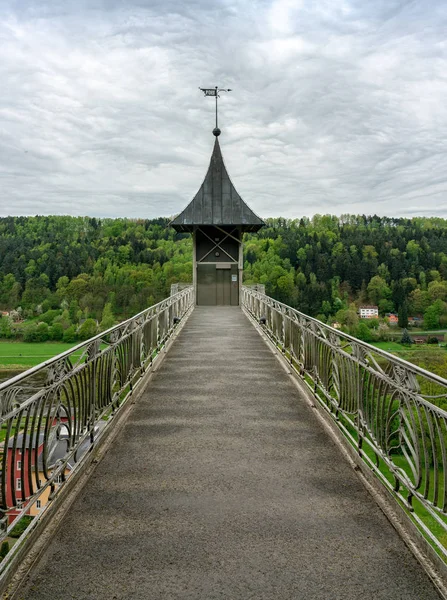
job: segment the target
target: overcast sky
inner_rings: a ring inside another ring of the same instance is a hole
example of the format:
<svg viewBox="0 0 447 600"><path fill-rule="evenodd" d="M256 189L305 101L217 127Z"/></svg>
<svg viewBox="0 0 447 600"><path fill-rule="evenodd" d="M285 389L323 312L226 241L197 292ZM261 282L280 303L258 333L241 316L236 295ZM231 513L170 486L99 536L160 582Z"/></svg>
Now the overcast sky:
<svg viewBox="0 0 447 600"><path fill-rule="evenodd" d="M394 216L433 215L447 217L447 0L186 0L2 0L0 8L0 215L66 214L117 217L144 217L171 216L181 211L199 188L207 169L213 145L214 99L203 97L198 87L222 86L234 89L220 100L221 149L230 175L241 196L261 216L299 217L319 213L362 213Z"/></svg>

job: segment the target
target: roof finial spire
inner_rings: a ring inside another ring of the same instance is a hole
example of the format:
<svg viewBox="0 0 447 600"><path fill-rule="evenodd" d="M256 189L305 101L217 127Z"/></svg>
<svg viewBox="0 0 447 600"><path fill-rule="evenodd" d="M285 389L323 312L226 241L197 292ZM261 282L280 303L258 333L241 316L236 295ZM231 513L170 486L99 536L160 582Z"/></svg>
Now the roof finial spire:
<svg viewBox="0 0 447 600"><path fill-rule="evenodd" d="M217 88L219 87L215 85L215 88L198 88L203 91L205 96L211 96L215 97L215 106L216 124L213 130L213 134L217 137L220 135L221 131L218 126L218 104L219 92L229 92L233 90L229 89Z"/></svg>

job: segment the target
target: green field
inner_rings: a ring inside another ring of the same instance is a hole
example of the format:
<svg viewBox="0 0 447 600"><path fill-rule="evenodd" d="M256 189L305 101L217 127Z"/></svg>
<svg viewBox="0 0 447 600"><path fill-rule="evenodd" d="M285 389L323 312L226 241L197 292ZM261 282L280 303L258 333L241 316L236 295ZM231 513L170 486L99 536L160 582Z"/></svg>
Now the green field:
<svg viewBox="0 0 447 600"><path fill-rule="evenodd" d="M405 350L407 350L407 348L396 342L388 341L385 341L381 342L373 342L370 344L382 350L393 353L396 352L401 352Z"/></svg>
<svg viewBox="0 0 447 600"><path fill-rule="evenodd" d="M16 342L0 341L0 369L22 370L38 364L47 360L71 348L77 344L58 342L32 343Z"/></svg>
<svg viewBox="0 0 447 600"><path fill-rule="evenodd" d="M437 352L440 354L445 355L446 351L445 348L435 345L418 345L414 344L410 346L405 346L399 343L391 341L384 341L382 342L372 342L371 345L391 353L424 353L422 352L431 353Z"/></svg>

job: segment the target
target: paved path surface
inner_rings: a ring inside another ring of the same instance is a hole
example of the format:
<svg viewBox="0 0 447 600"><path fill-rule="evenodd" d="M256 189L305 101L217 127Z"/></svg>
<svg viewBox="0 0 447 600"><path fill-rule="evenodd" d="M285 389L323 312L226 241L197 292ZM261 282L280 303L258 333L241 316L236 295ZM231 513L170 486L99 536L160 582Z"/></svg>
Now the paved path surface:
<svg viewBox="0 0 447 600"><path fill-rule="evenodd" d="M132 413L126 426L65 519L61 529L17 598L32 600L192 599L291 600L434 600L439 598L431 583L340 454L264 342L238 308L196 308L157 374Z"/></svg>

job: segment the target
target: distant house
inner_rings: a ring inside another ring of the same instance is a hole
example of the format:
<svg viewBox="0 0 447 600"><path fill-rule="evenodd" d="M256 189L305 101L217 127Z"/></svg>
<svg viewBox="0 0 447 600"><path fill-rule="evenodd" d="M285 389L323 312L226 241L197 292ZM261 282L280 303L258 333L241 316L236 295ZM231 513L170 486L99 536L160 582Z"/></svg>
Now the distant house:
<svg viewBox="0 0 447 600"><path fill-rule="evenodd" d="M373 318L378 318L379 314L378 313L378 306L370 305L359 306L359 314L360 318L364 319Z"/></svg>
<svg viewBox="0 0 447 600"><path fill-rule="evenodd" d="M393 313L388 313L385 315L388 320L390 326L396 326L398 323L398 315L397 315Z"/></svg>
<svg viewBox="0 0 447 600"><path fill-rule="evenodd" d="M9 523L13 522L24 506L28 503L29 499L46 480L46 472L51 472L66 453L68 441L66 438L54 442L50 455L44 464L43 456L44 442L44 433L31 439L26 435L24 452L22 453L24 433L20 433L17 438L11 437L7 446L7 461L6 461L8 476L6 487L6 502L9 508L7 512ZM25 513L35 517L48 502L51 488L47 487L39 497L36 502L31 505ZM68 477L73 467L68 462L64 474L59 476L54 484L59 485L62 481L62 477Z"/></svg>
<svg viewBox="0 0 447 600"><path fill-rule="evenodd" d="M8 317L10 313L8 312L10 311L0 311L1 316L4 317Z"/></svg>
<svg viewBox="0 0 447 600"><path fill-rule="evenodd" d="M422 317L414 316L409 316L408 319L408 324L412 326L417 326L422 324L423 319Z"/></svg>
<svg viewBox="0 0 447 600"><path fill-rule="evenodd" d="M31 498L48 480L51 475L64 461L69 445L69 430L67 425L68 417L54 412L52 426L46 446L43 433L32 435L26 434L25 439L23 433L10 437L8 443L0 449L7 452L6 465L8 476L6 482L6 498L8 523L11 524L26 506L26 515L35 516L48 504L52 490L50 485L31 503ZM71 475L75 465L75 458L73 457L65 465L64 471L60 473L54 482L54 487L58 487L61 483ZM92 447L89 435L80 445L76 453L76 460L78 460ZM107 424L104 420L94 427L94 437Z"/></svg>

